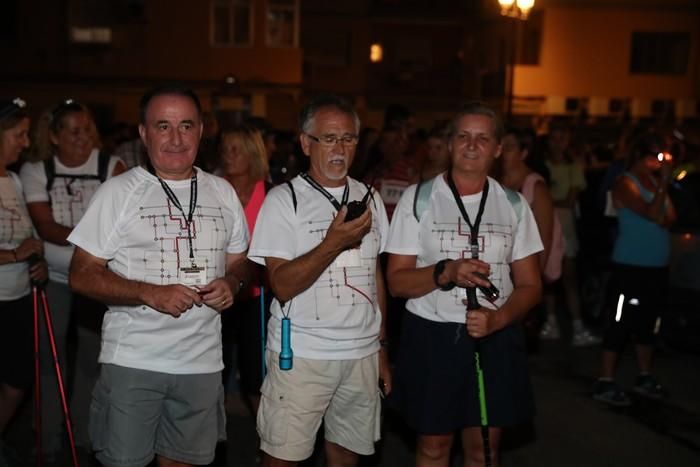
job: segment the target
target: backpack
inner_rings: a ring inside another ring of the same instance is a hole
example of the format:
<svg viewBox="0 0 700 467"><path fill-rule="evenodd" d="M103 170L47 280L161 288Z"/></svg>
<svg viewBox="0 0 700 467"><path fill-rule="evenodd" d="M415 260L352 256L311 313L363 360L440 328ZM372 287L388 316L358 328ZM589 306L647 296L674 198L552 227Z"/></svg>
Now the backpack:
<svg viewBox="0 0 700 467"><path fill-rule="evenodd" d="M46 184L46 190L50 193L56 178L85 179L94 179L104 183L108 176L108 167L110 159L109 155L100 151L98 154L98 172L96 175L90 174L63 174L57 173L53 156L43 161L47 181Z"/></svg>
<svg viewBox="0 0 700 467"><path fill-rule="evenodd" d="M432 179L420 181L416 187L413 203L413 213L416 220L420 222L422 215L429 205L430 196L432 192L432 188L435 178ZM506 187L501 185L506 194L509 201L516 212L518 223L521 221L523 208L521 199L518 193Z"/></svg>

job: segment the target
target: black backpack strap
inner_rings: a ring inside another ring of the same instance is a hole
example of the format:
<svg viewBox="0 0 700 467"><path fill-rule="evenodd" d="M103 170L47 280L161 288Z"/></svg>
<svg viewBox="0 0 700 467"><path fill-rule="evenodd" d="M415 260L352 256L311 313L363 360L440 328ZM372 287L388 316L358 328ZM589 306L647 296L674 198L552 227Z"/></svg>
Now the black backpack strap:
<svg viewBox="0 0 700 467"><path fill-rule="evenodd" d="M46 178L47 179L46 186L46 190L48 194L51 190L55 179L56 172L55 163L53 157L51 156L43 161Z"/></svg>
<svg viewBox="0 0 700 467"><path fill-rule="evenodd" d="M285 183L288 185L291 193L294 210L295 214L297 210L297 199L295 193L295 191L291 182L292 181L287 180Z"/></svg>
<svg viewBox="0 0 700 467"><path fill-rule="evenodd" d="M101 150L98 154L98 175L100 183L104 183L109 176L108 171L109 163L111 158L109 154L103 153Z"/></svg>

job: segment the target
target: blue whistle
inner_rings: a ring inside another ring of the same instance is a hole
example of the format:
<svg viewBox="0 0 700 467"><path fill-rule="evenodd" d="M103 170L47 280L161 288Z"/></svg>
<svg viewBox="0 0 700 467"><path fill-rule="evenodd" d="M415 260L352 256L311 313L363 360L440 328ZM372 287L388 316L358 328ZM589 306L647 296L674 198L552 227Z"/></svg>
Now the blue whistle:
<svg viewBox="0 0 700 467"><path fill-rule="evenodd" d="M282 319L281 338L281 351L279 355L279 366L281 370L290 370L293 366L293 352L291 346L291 323L289 318L286 317Z"/></svg>

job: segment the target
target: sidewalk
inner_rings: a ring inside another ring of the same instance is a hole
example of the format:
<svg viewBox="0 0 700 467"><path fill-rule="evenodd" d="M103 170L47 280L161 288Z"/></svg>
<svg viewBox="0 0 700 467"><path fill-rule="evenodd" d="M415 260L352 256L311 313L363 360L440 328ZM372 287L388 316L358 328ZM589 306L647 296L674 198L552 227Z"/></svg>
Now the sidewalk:
<svg viewBox="0 0 700 467"><path fill-rule="evenodd" d="M538 411L532 426L507 433L502 452L502 467L700 467L700 355L671 348L659 351L656 365L658 377L670 391L670 397L660 403L636 398L632 407L624 409L613 409L592 400L589 393L598 368L599 350L595 348L572 348L560 342L543 342L539 353L529 358ZM362 459L361 467L411 467L414 461L413 436L393 413L386 412L384 418L383 439L377 447L377 455ZM228 442L221 445L214 465L224 467L255 467L258 453L253 417L231 416L228 421ZM19 419L12 426L7 439L17 445L28 466L32 466L31 404L27 404ZM634 381L635 369L631 348L621 362L619 383L629 390ZM322 449L318 449L316 457L303 465L307 467L323 466ZM55 465L71 466L70 455L67 451L63 460ZM461 465L458 451L454 457L452 466ZM80 466L97 465L82 461Z"/></svg>

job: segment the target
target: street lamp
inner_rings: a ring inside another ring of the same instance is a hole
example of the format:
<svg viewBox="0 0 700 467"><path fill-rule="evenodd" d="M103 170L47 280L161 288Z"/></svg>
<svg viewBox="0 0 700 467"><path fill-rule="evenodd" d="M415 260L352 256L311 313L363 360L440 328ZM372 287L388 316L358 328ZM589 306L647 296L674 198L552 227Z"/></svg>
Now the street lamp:
<svg viewBox="0 0 700 467"><path fill-rule="evenodd" d="M534 6L536 0L498 0L501 7L501 15L512 17L524 20L526 19L530 11Z"/></svg>
<svg viewBox="0 0 700 467"><path fill-rule="evenodd" d="M535 4L535 0L498 0L501 9L500 11L501 15L515 19L512 28L512 32L509 69L508 68L507 89L507 108L506 110L507 120L510 121L512 117L514 77L514 71L516 63L517 28L520 20L525 21Z"/></svg>

